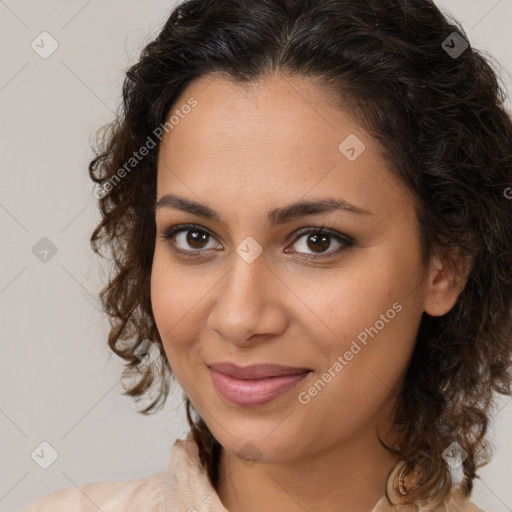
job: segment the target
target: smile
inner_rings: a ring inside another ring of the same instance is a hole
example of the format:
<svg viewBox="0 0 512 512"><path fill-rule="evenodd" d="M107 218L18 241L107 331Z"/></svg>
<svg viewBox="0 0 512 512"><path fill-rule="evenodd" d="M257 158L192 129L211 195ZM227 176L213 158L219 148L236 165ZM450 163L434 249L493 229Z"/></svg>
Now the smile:
<svg viewBox="0 0 512 512"><path fill-rule="evenodd" d="M312 371L308 370L290 375L286 375L255 379L241 379L232 377L209 368L213 383L216 389L224 399L235 405L243 407L252 407L266 404L277 398L277 397L293 388L307 376Z"/></svg>

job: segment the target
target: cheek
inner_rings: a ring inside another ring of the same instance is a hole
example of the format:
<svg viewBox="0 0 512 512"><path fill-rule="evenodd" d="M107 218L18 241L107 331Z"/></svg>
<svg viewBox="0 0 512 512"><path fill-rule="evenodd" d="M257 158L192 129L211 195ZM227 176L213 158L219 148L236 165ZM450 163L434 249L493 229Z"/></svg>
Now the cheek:
<svg viewBox="0 0 512 512"><path fill-rule="evenodd" d="M392 266L379 265L374 261L372 265L352 266L342 270L312 279L309 275L303 281L295 280L294 288L300 291L299 295L302 303L306 305L312 324L310 328L316 331L315 339L320 352L331 355L346 352L350 347L351 341L363 332L361 337L364 341L364 329L369 328L377 322L381 331L388 330L391 324L401 320L392 305L397 302L403 305L407 295L404 291L403 281L396 276ZM304 311L297 315L298 321L304 321ZM381 315L385 316L383 321ZM315 285L311 286L312 281Z"/></svg>
<svg viewBox="0 0 512 512"><path fill-rule="evenodd" d="M331 285L323 283L324 294L314 302L314 293L310 295L310 308L319 313L321 328L327 335L315 337L318 351L328 357L323 361L326 369L332 366L340 355L343 359L343 369L336 372L334 387L342 394L351 390L356 401L372 395L372 386L392 388L406 366L412 352L423 310L421 300L422 288L418 285L421 267L416 257L401 257L396 254L382 254L381 258L372 258L373 265L365 265L361 261L361 266L335 276ZM357 383L357 388L350 383Z"/></svg>
<svg viewBox="0 0 512 512"><path fill-rule="evenodd" d="M207 317L204 309L207 304L207 294L211 293L217 279L208 270L202 271L195 266L188 266L180 265L173 261L164 248L160 247L155 250L151 278L151 299L153 315L170 365L178 380L183 380L181 374L190 367L194 367L201 358L201 346L197 343L201 338L201 332Z"/></svg>
<svg viewBox="0 0 512 512"><path fill-rule="evenodd" d="M361 295L355 294L351 300L339 299L337 308L338 314L332 313L331 320L340 334L339 341L322 347L329 355L328 367L336 376L332 380L325 398L328 402L334 400L344 404L338 411L342 416L351 410L358 410L363 415L369 415L377 410L387 397L396 392L413 350L422 312L418 294L411 292L411 287L403 283L409 279L409 284L413 281L414 271L410 276L402 266L402 280L398 280L396 271L380 273L380 281L374 280L372 286L361 288ZM340 363L333 367L336 362Z"/></svg>
<svg viewBox="0 0 512 512"><path fill-rule="evenodd" d="M162 338L165 339L166 333L171 327L176 317L180 310L180 303L176 292L177 284L168 270L160 251L156 250L153 262L151 277L151 301L153 314L159 331Z"/></svg>
<svg viewBox="0 0 512 512"><path fill-rule="evenodd" d="M399 392L399 386L414 347L415 335L419 321L417 313L401 300L400 304L387 301L385 293L381 301L377 300L374 304L367 304L368 311L359 317L345 318L343 322L347 335L340 336L334 343L326 344L324 339L316 338L322 345L321 349L328 357L317 373L315 381L310 383L308 388L302 388L303 394L299 398L304 416L310 418L322 418L321 422L316 421L305 426L313 437L328 436L332 442L353 432L387 409L385 404ZM379 317L381 311L388 323Z"/></svg>
<svg viewBox="0 0 512 512"><path fill-rule="evenodd" d="M176 268L165 254L165 251L157 248L155 252L151 276L151 300L153 315L170 364L174 368L174 362L178 354L179 349L188 345L187 333L191 337L189 317L196 299L193 292L195 286L187 286L182 273L178 272Z"/></svg>
<svg viewBox="0 0 512 512"><path fill-rule="evenodd" d="M186 268L177 264L167 252L164 247L158 246L155 251L151 276L151 297L153 313L162 338L169 335L177 329L181 329L181 324L186 323L188 318L193 313L194 307L207 290L203 280L194 272L193 267Z"/></svg>

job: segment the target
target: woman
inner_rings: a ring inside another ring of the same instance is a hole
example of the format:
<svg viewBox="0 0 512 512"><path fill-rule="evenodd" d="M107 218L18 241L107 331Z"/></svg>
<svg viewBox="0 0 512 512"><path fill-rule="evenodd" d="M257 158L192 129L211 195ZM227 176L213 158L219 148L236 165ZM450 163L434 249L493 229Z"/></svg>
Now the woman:
<svg viewBox="0 0 512 512"><path fill-rule="evenodd" d="M191 433L175 443L164 472L130 482L96 482L44 495L25 510L156 511L396 511L401 510L478 511L469 499L477 469L488 461L487 431L494 394L510 394L512 263L512 127L495 74L484 58L468 44L466 33L428 0L347 2L340 0L189 0L175 8L159 36L144 49L139 62L129 69L124 86L124 111L106 133L90 168L103 218L91 237L94 250L109 249L115 260L114 275L100 296L113 325L107 342L114 352L127 361L128 395L138 398L153 394L144 414L159 410L167 397L171 375L184 388Z"/></svg>

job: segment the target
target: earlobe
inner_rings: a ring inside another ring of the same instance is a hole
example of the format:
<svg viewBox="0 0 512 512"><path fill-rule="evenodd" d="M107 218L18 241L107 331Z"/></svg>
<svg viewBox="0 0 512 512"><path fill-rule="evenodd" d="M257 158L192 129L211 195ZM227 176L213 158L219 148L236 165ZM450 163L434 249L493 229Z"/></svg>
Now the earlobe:
<svg viewBox="0 0 512 512"><path fill-rule="evenodd" d="M438 255L433 256L429 269L424 308L425 312L432 316L441 316L449 312L455 304L460 294L463 290L467 282L468 277L472 267L473 258L466 256L460 254L456 255L452 252L449 259L450 265Z"/></svg>

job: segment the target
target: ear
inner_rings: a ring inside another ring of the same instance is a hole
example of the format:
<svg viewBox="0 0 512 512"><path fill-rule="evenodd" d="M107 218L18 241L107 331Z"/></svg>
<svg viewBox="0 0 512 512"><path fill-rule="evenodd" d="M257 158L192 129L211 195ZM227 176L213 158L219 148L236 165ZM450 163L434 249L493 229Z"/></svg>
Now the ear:
<svg viewBox="0 0 512 512"><path fill-rule="evenodd" d="M444 249L444 251L440 250L432 257L428 272L424 309L426 313L432 316L441 316L449 312L455 304L466 283L473 264L473 258L453 249Z"/></svg>

